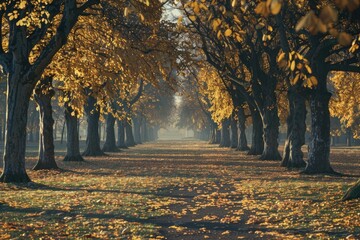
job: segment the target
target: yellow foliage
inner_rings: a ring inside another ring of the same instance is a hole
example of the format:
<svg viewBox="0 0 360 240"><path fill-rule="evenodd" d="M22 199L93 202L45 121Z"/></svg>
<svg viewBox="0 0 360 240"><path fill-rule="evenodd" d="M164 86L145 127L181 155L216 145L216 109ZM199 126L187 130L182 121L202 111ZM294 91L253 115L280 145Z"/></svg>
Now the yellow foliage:
<svg viewBox="0 0 360 240"><path fill-rule="evenodd" d="M358 97L360 90L360 85L359 81L360 75L359 73L352 73L336 72L332 74L330 79L332 84L334 87L334 95L331 99L330 104L330 112L331 116L339 118L344 127L352 130L355 138L360 138L360 101Z"/></svg>
<svg viewBox="0 0 360 240"><path fill-rule="evenodd" d="M233 102L229 93L224 85L223 81L218 74L214 68L209 65L204 65L200 70L198 76L200 88L199 90L201 94L205 96L210 100L211 106L208 110L211 112L212 118L216 123L220 124L224 120L230 117L234 110Z"/></svg>

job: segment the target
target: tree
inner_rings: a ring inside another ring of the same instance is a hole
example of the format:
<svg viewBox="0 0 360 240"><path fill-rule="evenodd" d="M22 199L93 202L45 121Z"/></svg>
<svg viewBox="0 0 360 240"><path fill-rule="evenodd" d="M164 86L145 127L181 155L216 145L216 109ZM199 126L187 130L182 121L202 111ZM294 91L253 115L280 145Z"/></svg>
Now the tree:
<svg viewBox="0 0 360 240"><path fill-rule="evenodd" d="M65 104L65 111L64 111L66 127L67 131L67 143L66 141L67 150L66 154L64 158L64 161L74 161L78 162L80 161L84 161L84 160L80 153L79 141L78 122L78 117L77 119L78 114L72 107L67 104Z"/></svg>
<svg viewBox="0 0 360 240"><path fill-rule="evenodd" d="M49 64L53 57L66 42L68 35L80 16L86 9L99 2L95 0L89 0L80 5L74 0L66 0L64 1L55 1L50 3L47 1L9 1L3 2L0 6L1 31L8 34L1 34L0 61L4 71L8 74L7 85L7 116L6 123L7 129L5 138L4 169L0 179L3 182L26 182L30 181L25 169L25 155L27 111L31 94L45 69ZM54 18L60 18L59 26L54 26ZM49 36L48 32L52 27L56 28L55 32ZM45 43L41 46L38 44Z"/></svg>
<svg viewBox="0 0 360 240"><path fill-rule="evenodd" d="M55 92L52 86L52 78L49 77L42 80L38 85L35 90L34 94L34 98L38 106L39 110L39 114L40 120L39 122L40 126L39 149L39 156L38 161L33 170L50 169L57 169L58 167L55 161L54 150L53 128L54 122L52 115L52 111L51 101L55 94Z"/></svg>
<svg viewBox="0 0 360 240"><path fill-rule="evenodd" d="M100 146L99 125L100 112L99 107L96 102L96 98L93 96L89 95L88 98L86 106L84 107L85 109L87 121L87 130L86 147L82 155L85 156L101 156L105 155Z"/></svg>
<svg viewBox="0 0 360 240"><path fill-rule="evenodd" d="M348 200L359 198L360 198L360 179L356 184L347 190L342 199L343 201Z"/></svg>

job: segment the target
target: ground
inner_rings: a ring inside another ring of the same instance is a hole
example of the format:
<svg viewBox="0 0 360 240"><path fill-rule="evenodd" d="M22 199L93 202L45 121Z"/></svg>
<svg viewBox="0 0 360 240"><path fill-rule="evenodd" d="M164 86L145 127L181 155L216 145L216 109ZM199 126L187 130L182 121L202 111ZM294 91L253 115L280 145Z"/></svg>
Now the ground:
<svg viewBox="0 0 360 240"><path fill-rule="evenodd" d="M69 239L73 238L114 239L304 239L360 239L360 223L359 200L344 202L340 201L342 195L347 188L359 178L360 166L360 148L343 148L333 149L331 156L334 169L349 176L306 176L279 167L279 162L261 161L237 151L222 148L199 141L158 141L137 146L105 157L87 158L85 162L79 163L62 162L60 155L57 162L62 171L27 171L34 182L24 185L0 184L0 239ZM27 164L30 169L35 163L35 157L28 157Z"/></svg>

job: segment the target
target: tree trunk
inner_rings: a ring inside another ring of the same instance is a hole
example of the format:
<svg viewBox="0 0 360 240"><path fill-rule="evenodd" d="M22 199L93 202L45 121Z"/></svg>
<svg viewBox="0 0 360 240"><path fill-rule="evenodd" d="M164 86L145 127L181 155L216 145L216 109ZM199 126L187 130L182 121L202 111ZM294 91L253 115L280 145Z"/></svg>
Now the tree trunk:
<svg viewBox="0 0 360 240"><path fill-rule="evenodd" d="M64 135L66 124L66 122L64 122L62 127L61 138L60 143L62 144L63 143Z"/></svg>
<svg viewBox="0 0 360 240"><path fill-rule="evenodd" d="M241 151L247 151L251 149L248 146L245 129L246 131L246 117L244 111L244 110L241 106L238 110L238 145L236 150Z"/></svg>
<svg viewBox="0 0 360 240"><path fill-rule="evenodd" d="M150 142L154 141L154 131L153 127L148 125L147 130L148 128L148 137Z"/></svg>
<svg viewBox="0 0 360 240"><path fill-rule="evenodd" d="M348 147L351 147L352 146L353 134L351 129L349 128L347 128L346 131L346 143Z"/></svg>
<svg viewBox="0 0 360 240"><path fill-rule="evenodd" d="M55 95L55 91L52 88L52 78L46 78L41 84L40 86L35 89L34 97L37 104L39 108L39 123L40 127L39 150L39 156L38 161L33 169L35 170L50 169L58 169L55 159L54 147L53 130L54 121L52 116L52 112L51 99Z"/></svg>
<svg viewBox="0 0 360 240"><path fill-rule="evenodd" d="M125 121L125 130L126 140L125 142L128 147L132 147L136 145L133 134L132 127L131 123L130 123L127 121Z"/></svg>
<svg viewBox="0 0 360 240"><path fill-rule="evenodd" d="M146 118L144 118L142 119L141 130L141 137L143 142L147 142L149 140L148 137L147 123Z"/></svg>
<svg viewBox="0 0 360 240"><path fill-rule="evenodd" d="M346 193L344 195L342 199L343 201L348 200L360 198L360 179L355 185L348 189Z"/></svg>
<svg viewBox="0 0 360 240"><path fill-rule="evenodd" d="M4 119L3 118L2 134L1 139L2 137L2 141L5 141L6 125L6 115Z"/></svg>
<svg viewBox="0 0 360 240"><path fill-rule="evenodd" d="M65 106L65 112L64 110L65 116L65 120L64 124L66 124L67 134L67 151L65 156L64 161L84 161L84 160L80 153L79 141L78 124L78 119L76 116L72 116L73 109L69 106Z"/></svg>
<svg viewBox="0 0 360 240"><path fill-rule="evenodd" d="M228 119L222 121L221 136L220 147L230 147L231 143L230 138L230 130L229 132L230 120Z"/></svg>
<svg viewBox="0 0 360 240"><path fill-rule="evenodd" d="M215 123L211 123L210 126L210 133L209 144L215 144L216 142L216 135L217 125Z"/></svg>
<svg viewBox="0 0 360 240"><path fill-rule="evenodd" d="M0 119L0 139L1 137L0 141L2 141L3 131L3 123Z"/></svg>
<svg viewBox="0 0 360 240"><path fill-rule="evenodd" d="M238 145L238 134L237 121L233 116L230 121L232 122L230 122L231 136L231 142L230 147L236 149Z"/></svg>
<svg viewBox="0 0 360 240"><path fill-rule="evenodd" d="M263 135L263 126L261 118L259 113L258 110L255 109L251 107L250 108L252 119L253 124L252 133L252 144L250 149L248 153L248 155L259 155L263 153L264 146Z"/></svg>
<svg viewBox="0 0 360 240"><path fill-rule="evenodd" d="M108 114L106 117L106 136L105 143L104 143L102 151L107 152L119 152L119 150L116 145L115 132L114 126L115 124L115 118L112 114Z"/></svg>
<svg viewBox="0 0 360 240"><path fill-rule="evenodd" d="M118 135L117 146L118 148L127 149L128 147L126 146L125 139L125 132L124 121L127 121L125 120L117 120L117 125Z"/></svg>
<svg viewBox="0 0 360 240"><path fill-rule="evenodd" d="M303 153L301 149L305 142L306 122L306 111L305 98L299 90L292 86L288 93L288 99L290 108L289 115L287 119L287 139L284 148L282 161L281 166L289 168L301 168L306 166L306 163L303 159Z"/></svg>
<svg viewBox="0 0 360 240"><path fill-rule="evenodd" d="M308 162L306 167L303 173L309 174L328 173L334 173L334 171L330 165L329 157L330 153L330 121L329 106L329 102L331 95L329 92L325 91L313 90L310 97L311 119L311 140L309 144L309 151Z"/></svg>
<svg viewBox="0 0 360 240"><path fill-rule="evenodd" d="M5 143L3 163L3 171L0 178L0 182L29 182L30 180L26 172L25 165L26 138L27 114L30 98L33 89L31 84L23 84L22 81L21 70L20 73L14 74L10 73L7 82L6 122Z"/></svg>
<svg viewBox="0 0 360 240"><path fill-rule="evenodd" d="M54 140L57 140L57 127L58 123L57 119L54 123Z"/></svg>
<svg viewBox="0 0 360 240"><path fill-rule="evenodd" d="M220 144L221 140L221 131L218 129L216 129L216 133L215 144Z"/></svg>
<svg viewBox="0 0 360 240"><path fill-rule="evenodd" d="M138 117L134 117L133 120L133 124L134 136L134 140L136 144L142 144L141 135L141 130L140 119Z"/></svg>
<svg viewBox="0 0 360 240"><path fill-rule="evenodd" d="M87 128L87 132L86 147L84 153L83 151L83 156L101 156L105 155L100 146L99 126L99 122L100 114L98 108L96 105L96 100L94 97L90 96L88 98L87 105L85 106L85 110L87 117L87 121L88 125Z"/></svg>
<svg viewBox="0 0 360 240"><path fill-rule="evenodd" d="M278 150L278 141L280 121L278 115L278 111L276 99L275 91L269 92L266 96L264 103L262 121L263 121L264 141L264 149L262 154L260 158L262 160L281 160L281 156Z"/></svg>
<svg viewBox="0 0 360 240"><path fill-rule="evenodd" d="M29 129L28 136L28 141L31 142L35 142L36 139L35 134L36 136L36 128L37 122L36 124L36 119L38 119L38 112L36 111L36 107L31 105L29 109L30 109L31 113L30 115L30 119L28 125Z"/></svg>
<svg viewBox="0 0 360 240"><path fill-rule="evenodd" d="M154 127L154 139L155 141L159 139L159 136L160 126L156 125Z"/></svg>

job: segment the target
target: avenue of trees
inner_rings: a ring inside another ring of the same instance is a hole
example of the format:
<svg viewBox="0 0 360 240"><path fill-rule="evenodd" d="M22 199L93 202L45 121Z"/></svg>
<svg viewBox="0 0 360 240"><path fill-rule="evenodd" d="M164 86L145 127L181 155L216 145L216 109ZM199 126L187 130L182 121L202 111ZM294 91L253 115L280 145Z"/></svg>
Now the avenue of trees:
<svg viewBox="0 0 360 240"><path fill-rule="evenodd" d="M181 121L191 125L199 132L203 131L211 134L210 141L218 143L222 146L248 150L247 141L244 132L246 124L252 124L253 128L251 145L248 154L259 155L261 160L282 160L281 165L288 168L302 168L303 174L337 174L331 166L330 159L331 133L335 136L345 132L351 139L357 137L359 107L356 101L356 88L360 70L359 60L360 20L359 1L287 1L269 0L262 1L182 1L180 5L186 18L180 20L179 26L188 42L187 47L191 49L191 58L197 65L192 62L187 70L192 72L191 85L198 90L195 94L190 93L187 101L197 103L197 108L187 108L185 103L182 110L190 117ZM287 122L287 137L282 155L278 152L279 127L281 122ZM303 156L302 147L305 143L306 128L310 129L309 153L306 162ZM344 198L359 197L359 184L356 185ZM197 119L199 115L206 123L201 125L192 123L191 119ZM337 129L330 129L330 119L340 122ZM308 124L306 115L310 115Z"/></svg>
<svg viewBox="0 0 360 240"><path fill-rule="evenodd" d="M39 158L34 170L57 168L54 153L54 108L61 109L64 115L67 133L67 152L64 161L82 161L84 156L99 156L154 139L158 130L170 117L173 111L173 96L177 91L183 95L178 126L194 129L196 137L257 156L262 160L279 160L279 164L290 169L299 168L303 174L340 174L333 170L330 160L331 139L345 132L349 139L359 138L359 106L357 98L360 72L360 0L300 1L272 0L261 1L227 0L185 0L175 1L123 0L119 1L105 0L17 0L0 2L0 63L2 67L2 78L6 86L6 120L4 124L4 164L0 182L30 182L25 167L26 130L30 120L27 113L32 100L37 104L39 123ZM87 127L86 150L80 154L78 127L78 119L86 115ZM286 122L287 134L283 153L279 152L279 126ZM344 199L360 197L360 181L345 194ZM106 137L104 146L100 146L99 121L106 122ZM310 132L308 159L304 159L302 148L305 144L307 128ZM251 146L246 137L245 128L252 124ZM331 120L337 122L338 128L330 127Z"/></svg>

